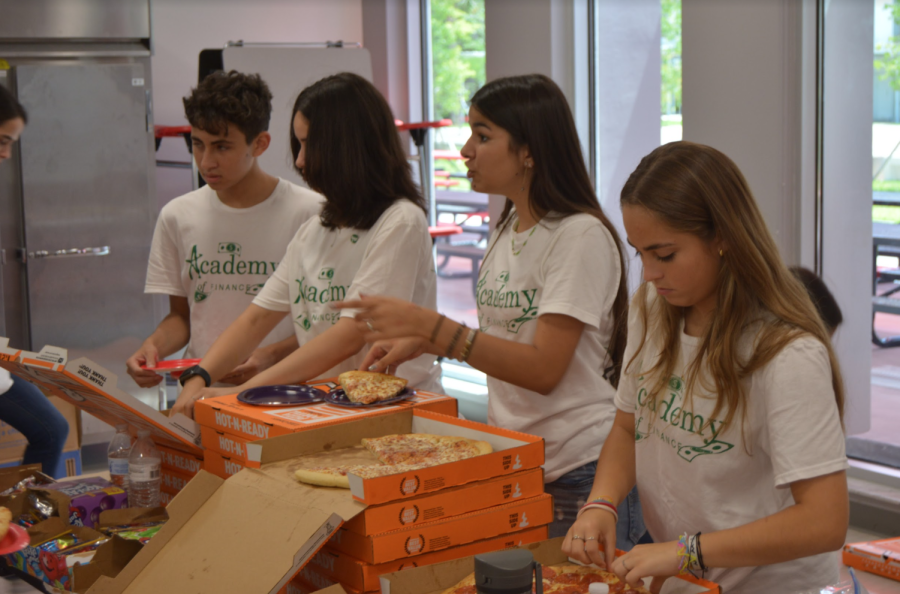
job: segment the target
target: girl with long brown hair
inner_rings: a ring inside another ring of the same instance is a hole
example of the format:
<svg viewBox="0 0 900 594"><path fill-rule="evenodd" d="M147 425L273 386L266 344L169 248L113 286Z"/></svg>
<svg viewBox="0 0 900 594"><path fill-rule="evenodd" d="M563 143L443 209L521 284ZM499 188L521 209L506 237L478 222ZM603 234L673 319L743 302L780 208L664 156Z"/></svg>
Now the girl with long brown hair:
<svg viewBox="0 0 900 594"><path fill-rule="evenodd" d="M357 317L368 341L377 341L363 365L382 371L423 352L459 359L488 374L488 423L544 437L546 455L545 472L546 490L555 496L556 512L550 536L563 535L588 494L600 448L609 431L614 414L614 387L624 352L627 299L625 265L617 232L600 208L584 163L572 115L562 91L545 75L527 75L494 80L475 93L468 116L472 134L462 151L474 191L507 196L506 206L486 249L477 284L478 328L470 329L429 309L381 297L370 297L341 306L362 309ZM622 542L637 542L644 533L635 494L622 505Z"/></svg>
<svg viewBox="0 0 900 594"><path fill-rule="evenodd" d="M609 564L612 570L632 584L653 575L655 592L665 577L687 572L708 577L731 593L749 592L786 593L807 590L838 581L837 557L825 553L842 547L848 523L847 469L842 428L843 387L839 368L825 327L804 288L783 263L741 172L729 158L713 148L684 141L663 145L644 158L622 189L621 202L628 240L642 260L644 281L632 302L625 363L616 398L616 420L603 448L591 496L563 543L564 552L581 561L603 564L598 545L613 551L617 541L611 509L637 482L648 529L656 544L641 545Z"/></svg>

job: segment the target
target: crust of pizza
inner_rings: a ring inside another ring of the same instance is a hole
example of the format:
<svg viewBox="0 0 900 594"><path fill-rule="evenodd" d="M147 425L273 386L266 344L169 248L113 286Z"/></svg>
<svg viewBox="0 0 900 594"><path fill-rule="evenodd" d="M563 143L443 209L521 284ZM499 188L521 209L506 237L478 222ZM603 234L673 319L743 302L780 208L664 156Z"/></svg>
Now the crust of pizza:
<svg viewBox="0 0 900 594"><path fill-rule="evenodd" d="M350 488L348 476L334 471L341 467L334 467L331 469L326 468L310 469L299 469L295 471L294 476L300 482L312 485L327 487L343 488L348 489Z"/></svg>
<svg viewBox="0 0 900 594"><path fill-rule="evenodd" d="M7 535L12 517L11 511L5 507L0 507L0 541Z"/></svg>
<svg viewBox="0 0 900 594"><path fill-rule="evenodd" d="M374 372L353 370L342 373L337 377L347 397L351 402L369 404L397 396L407 386L408 380L391 375Z"/></svg>

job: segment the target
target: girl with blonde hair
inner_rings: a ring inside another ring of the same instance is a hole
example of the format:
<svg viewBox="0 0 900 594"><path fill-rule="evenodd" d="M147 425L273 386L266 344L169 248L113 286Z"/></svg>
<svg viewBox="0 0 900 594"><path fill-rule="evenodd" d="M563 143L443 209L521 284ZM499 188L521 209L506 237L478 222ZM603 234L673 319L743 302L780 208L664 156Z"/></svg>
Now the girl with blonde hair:
<svg viewBox="0 0 900 594"><path fill-rule="evenodd" d="M691 573L719 582L725 592L798 592L838 581L838 564L831 552L843 546L848 522L847 469L842 428L843 388L839 368L826 330L806 291L784 264L741 172L729 158L711 147L686 142L663 145L644 158L622 189L621 201L627 238L642 260L644 281L632 302L623 372L616 395L617 417L602 450L591 495L565 540L563 550L580 561L604 564L599 548L615 549L615 507L637 482L648 530L655 544L641 545L611 563L609 568L632 585L651 575L655 592L667 576Z"/></svg>

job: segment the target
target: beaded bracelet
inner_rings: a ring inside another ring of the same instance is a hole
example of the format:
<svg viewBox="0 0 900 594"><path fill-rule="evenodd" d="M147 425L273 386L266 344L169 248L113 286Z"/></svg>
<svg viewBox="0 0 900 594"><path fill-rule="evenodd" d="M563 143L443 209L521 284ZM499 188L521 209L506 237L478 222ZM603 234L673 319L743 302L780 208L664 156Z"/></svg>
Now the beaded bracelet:
<svg viewBox="0 0 900 594"><path fill-rule="evenodd" d="M462 350L459 359L460 362L466 362L469 356L477 334L477 328L472 328L469 332L466 339Z"/></svg>
<svg viewBox="0 0 900 594"><path fill-rule="evenodd" d="M451 356L454 349L462 334L467 327L465 324L460 324L458 328L454 334L450 343L449 344L445 353L445 358L452 358Z"/></svg>

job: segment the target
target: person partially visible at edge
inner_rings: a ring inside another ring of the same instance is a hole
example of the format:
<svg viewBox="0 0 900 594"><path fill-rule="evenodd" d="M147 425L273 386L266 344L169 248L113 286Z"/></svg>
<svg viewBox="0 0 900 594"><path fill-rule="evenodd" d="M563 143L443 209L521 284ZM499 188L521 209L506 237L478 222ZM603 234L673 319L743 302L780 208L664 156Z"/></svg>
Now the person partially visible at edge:
<svg viewBox="0 0 900 594"><path fill-rule="evenodd" d="M69 430L68 422L35 385L20 377L11 375L6 369L0 368L0 419L22 433L28 442L22 464L40 463L44 472L58 478L66 476L64 468L58 468ZM13 147L20 137L26 125L28 117L25 109L5 87L0 84L0 164L11 157Z"/></svg>
<svg viewBox="0 0 900 594"><path fill-rule="evenodd" d="M844 544L848 522L847 464L842 419L844 388L828 332L805 289L783 263L742 173L728 157L709 146L677 141L658 148L644 158L623 187L620 199L627 238L642 261L644 281L632 301L624 369L616 394L616 420L601 454L589 503L565 538L562 551L581 562L604 563L597 547L612 550L618 544L613 517L605 503L620 501L637 482L648 530L655 544L640 545L610 564L611 570L632 585L651 575L657 593L665 577L692 573L720 584L724 592L781 594L817 590L838 580L838 550Z"/></svg>
<svg viewBox="0 0 900 594"><path fill-rule="evenodd" d="M319 214L322 198L314 192L263 172L257 159L269 148L271 137L268 132L272 95L260 76L234 72L217 72L205 78L184 100L185 114L190 124L193 156L206 185L167 203L159 215L152 243L145 292L169 296L169 313L127 362L127 371L141 388L154 386L163 380L162 376L147 368L187 346L184 358L202 358L219 335L247 308L266 281L273 275L288 243L302 224ZM273 327L259 342L260 346L235 363L219 381L238 385L279 361L298 347L289 320Z"/></svg>
<svg viewBox="0 0 900 594"><path fill-rule="evenodd" d="M322 79L302 91L294 104L291 132L291 145L296 167L310 187L324 195L325 205L320 216L305 223L295 235L275 273L252 303L219 338L200 362L200 377L189 377L174 409L192 415L196 399L232 393L236 390L204 388L246 357L271 328L286 319L292 322L300 348L279 363L241 385L238 390L274 384L291 384L332 376L358 368L368 349L364 335L358 329L351 309L335 311L330 304L368 294L392 295L433 309L436 305L436 277L423 197L414 183L388 103L371 83L354 74L342 73ZM424 356L399 367L396 375L407 379L411 387L440 392L440 367L433 356Z"/></svg>
<svg viewBox="0 0 900 594"><path fill-rule="evenodd" d="M791 273L802 283L816 308L830 336L833 336L837 329L843 322L842 312L835 298L821 278L812 271L804 267L796 266L790 268Z"/></svg>
<svg viewBox="0 0 900 594"><path fill-rule="evenodd" d="M422 353L461 359L487 375L489 424L543 437L545 444L545 490L554 496L555 508L550 536L563 536L589 494L600 449L613 423L615 386L625 346L627 299L625 263L618 234L599 205L585 166L572 114L563 93L552 80L540 74L496 79L475 92L469 112L470 137L462 151L474 191L507 196L506 205L487 246L477 285L478 328L470 329L437 313L434 309L377 295L346 303L343 307L361 308L359 327L375 345L362 367L383 370ZM638 542L644 532L637 495L633 493L619 506L620 547Z"/></svg>

